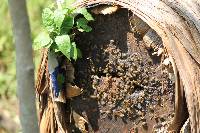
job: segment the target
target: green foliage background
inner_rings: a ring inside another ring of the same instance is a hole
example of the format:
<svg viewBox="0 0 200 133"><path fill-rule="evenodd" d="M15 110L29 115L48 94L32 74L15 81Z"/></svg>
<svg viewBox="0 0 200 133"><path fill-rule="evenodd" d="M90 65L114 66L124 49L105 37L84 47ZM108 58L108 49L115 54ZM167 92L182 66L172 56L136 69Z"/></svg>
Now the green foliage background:
<svg viewBox="0 0 200 133"><path fill-rule="evenodd" d="M1 0L0 9L0 16L1 20L0 29L0 97L8 97L15 96L16 88L16 83L15 54L14 50L15 48L13 42L12 30L11 21L8 9L8 1L6 0ZM41 30L41 24L42 26L41 17L41 13L43 8L48 6L52 1L42 0L28 0L27 2L29 17L31 27L32 35L33 39ZM35 59L35 64L38 64L39 61L38 57L39 53L34 53Z"/></svg>

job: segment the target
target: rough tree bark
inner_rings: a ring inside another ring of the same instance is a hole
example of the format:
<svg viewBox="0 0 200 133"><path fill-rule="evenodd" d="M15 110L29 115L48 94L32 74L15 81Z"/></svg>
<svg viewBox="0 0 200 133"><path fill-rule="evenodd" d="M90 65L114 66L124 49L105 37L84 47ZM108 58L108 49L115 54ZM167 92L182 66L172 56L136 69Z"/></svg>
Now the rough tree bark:
<svg viewBox="0 0 200 133"><path fill-rule="evenodd" d="M12 20L13 24L14 40L15 40L16 54L17 84L17 93L19 101L20 109L20 120L22 127L22 132L25 133L37 133L39 132L38 128L36 110L35 98L34 81L34 68L32 54L32 43L30 35L30 29L28 17L27 13L26 2L25 0L9 0L9 7Z"/></svg>
<svg viewBox="0 0 200 133"><path fill-rule="evenodd" d="M84 1L86 0L81 0L76 3L77 6L89 6L99 4L114 4L119 5L130 10L144 21L159 34L163 41L165 46L174 59L178 69L180 73L181 80L183 81L184 89L189 113L191 129L193 133L200 133L200 38L200 19L199 21L200 15L200 2L197 0L141 0L90 0Z"/></svg>

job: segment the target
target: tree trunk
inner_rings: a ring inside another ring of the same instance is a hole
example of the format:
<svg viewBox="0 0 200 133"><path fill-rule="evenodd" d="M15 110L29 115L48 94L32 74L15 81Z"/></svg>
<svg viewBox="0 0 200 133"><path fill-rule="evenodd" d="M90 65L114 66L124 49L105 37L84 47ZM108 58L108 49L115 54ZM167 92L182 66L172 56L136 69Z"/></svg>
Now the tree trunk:
<svg viewBox="0 0 200 133"><path fill-rule="evenodd" d="M199 22L200 14L200 2L196 0L172 0L174 1L168 0L136 0L87 0L89 1L81 0L83 1L78 1L77 6L89 6L99 4L105 4L109 3L119 5L130 10L144 21L159 34L162 39L165 46L170 54L174 59L178 69L180 73L180 76L183 82L189 114L190 120L191 129L193 133L197 133L200 132L200 38L200 20Z"/></svg>
<svg viewBox="0 0 200 133"><path fill-rule="evenodd" d="M16 51L16 58L17 80L17 94L19 99L20 111L20 120L22 127L22 132L25 133L37 133L39 132L38 127L36 111L35 97L34 84L34 69L32 53L32 43L30 33L30 29L28 17L27 13L26 2L25 0L9 0L9 7L12 20L13 24L13 28L14 36Z"/></svg>

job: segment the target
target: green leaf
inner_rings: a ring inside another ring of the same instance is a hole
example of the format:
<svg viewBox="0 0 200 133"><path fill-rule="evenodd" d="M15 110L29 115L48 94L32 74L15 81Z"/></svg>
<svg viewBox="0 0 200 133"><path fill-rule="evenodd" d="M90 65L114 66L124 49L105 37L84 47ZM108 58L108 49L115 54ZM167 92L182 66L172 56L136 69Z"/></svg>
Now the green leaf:
<svg viewBox="0 0 200 133"><path fill-rule="evenodd" d="M51 44L50 50L53 50L55 53L60 51L58 48L57 44L54 42Z"/></svg>
<svg viewBox="0 0 200 133"><path fill-rule="evenodd" d="M56 36L55 41L57 45L59 50L70 60L70 54L71 48L71 44L69 35L63 35L59 36Z"/></svg>
<svg viewBox="0 0 200 133"><path fill-rule="evenodd" d="M44 48L49 48L51 45L53 41L49 36L47 33L43 32L39 34L34 41L34 44L33 42L34 45L33 44L34 49L35 50L37 50L46 47Z"/></svg>
<svg viewBox="0 0 200 133"><path fill-rule="evenodd" d="M78 47L77 50L77 56L78 58L82 58L82 53L80 49Z"/></svg>
<svg viewBox="0 0 200 133"><path fill-rule="evenodd" d="M75 60L77 60L78 56L77 52L78 54L75 42L72 42L71 55L71 57Z"/></svg>
<svg viewBox="0 0 200 133"><path fill-rule="evenodd" d="M75 13L81 14L89 21L93 21L94 19L90 13L88 12L86 8L77 8L75 11Z"/></svg>
<svg viewBox="0 0 200 133"><path fill-rule="evenodd" d="M43 24L48 31L51 32L53 31L55 27L54 24L54 16L53 11L49 8L45 8L43 11L42 16L42 20Z"/></svg>
<svg viewBox="0 0 200 133"><path fill-rule="evenodd" d="M67 13L65 11L60 9L56 9L54 12L54 21L56 25L56 26L59 30L63 22L65 17L65 13Z"/></svg>
<svg viewBox="0 0 200 133"><path fill-rule="evenodd" d="M74 17L70 16L66 16L61 27L61 33L68 33L72 28L74 24Z"/></svg>
<svg viewBox="0 0 200 133"><path fill-rule="evenodd" d="M77 23L77 27L79 31L84 32L82 31L89 32L93 29L91 27L87 25L88 23L88 21L84 18L79 18L76 23Z"/></svg>

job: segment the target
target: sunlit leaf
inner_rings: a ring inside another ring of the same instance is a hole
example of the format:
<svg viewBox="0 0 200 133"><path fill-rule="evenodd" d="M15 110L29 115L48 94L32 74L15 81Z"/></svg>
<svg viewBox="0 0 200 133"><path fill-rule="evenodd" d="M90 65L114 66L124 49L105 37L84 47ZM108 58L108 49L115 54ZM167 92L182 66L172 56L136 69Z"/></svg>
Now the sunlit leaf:
<svg viewBox="0 0 200 133"><path fill-rule="evenodd" d="M70 53L71 47L71 43L69 35L62 35L60 36L56 36L55 41L57 45L59 50L69 59L70 59Z"/></svg>
<svg viewBox="0 0 200 133"><path fill-rule="evenodd" d="M60 9L56 9L54 12L54 21L56 25L56 26L59 30L64 20L65 16L65 11L64 11Z"/></svg>
<svg viewBox="0 0 200 133"><path fill-rule="evenodd" d="M95 20L94 19L90 13L88 12L86 8L79 8L75 10L76 13L81 14L89 21Z"/></svg>
<svg viewBox="0 0 200 133"><path fill-rule="evenodd" d="M52 40L47 33L43 32L39 34L34 41L33 46L35 51L36 50L46 47L44 48L49 48L53 41Z"/></svg>
<svg viewBox="0 0 200 133"><path fill-rule="evenodd" d="M43 10L42 17L43 24L48 31L51 32L54 30L54 17L53 12L50 8L46 8Z"/></svg>

